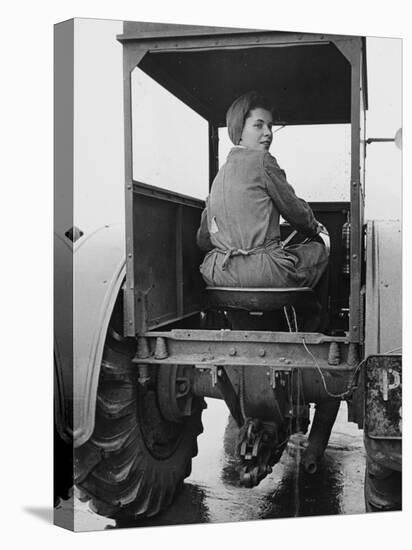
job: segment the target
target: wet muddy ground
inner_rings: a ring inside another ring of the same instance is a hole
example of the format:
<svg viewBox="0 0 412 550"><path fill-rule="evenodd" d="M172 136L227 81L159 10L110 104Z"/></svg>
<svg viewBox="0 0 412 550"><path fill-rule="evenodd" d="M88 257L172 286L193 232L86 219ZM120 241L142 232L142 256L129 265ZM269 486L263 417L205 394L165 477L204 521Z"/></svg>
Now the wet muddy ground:
<svg viewBox="0 0 412 550"><path fill-rule="evenodd" d="M342 403L327 450L318 471L312 475L305 474L299 466L299 453L294 452L294 447L284 452L280 462L273 468L273 472L253 489L239 487L237 473L232 452L236 435L228 421L228 411L223 401L208 400L208 407L203 414L204 433L199 437L199 454L194 460L191 476L187 478L183 491L178 495L170 509L150 520L130 521L116 521L99 516L90 510L87 503L80 502L74 492L76 530L97 530L114 528L213 522L229 522L249 520L337 514L355 514L364 512L363 489L364 465L363 435L356 425L347 422L346 404ZM60 513L69 513L69 501L59 502Z"/></svg>

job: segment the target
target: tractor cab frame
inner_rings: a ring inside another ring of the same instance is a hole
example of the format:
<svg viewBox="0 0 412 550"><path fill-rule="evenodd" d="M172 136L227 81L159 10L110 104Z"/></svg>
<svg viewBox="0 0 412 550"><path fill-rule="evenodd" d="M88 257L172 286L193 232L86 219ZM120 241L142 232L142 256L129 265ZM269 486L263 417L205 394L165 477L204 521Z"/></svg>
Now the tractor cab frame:
<svg viewBox="0 0 412 550"><path fill-rule="evenodd" d="M125 23L124 34L118 37L124 48L124 90L127 274L125 296L126 308L125 331L130 337L189 317L202 307L202 283L195 278L200 255L196 253L193 236L199 221L199 210L204 206L203 202L133 181L132 112L131 108L132 73L137 66L209 122L209 180L211 185L218 169L218 128L225 125L225 113L234 98L251 89L258 89L272 99L278 112L276 124L293 125L348 123L351 128L351 171L347 184L350 189L350 203L320 203L311 205L321 221L325 221L332 236L332 286L341 286L336 273L342 271L341 242L341 229L348 211L351 224L350 251L350 285L348 289L346 309L341 302L338 307L349 310L347 327L333 327L345 330L344 343L362 344L362 286L364 179L363 163L365 152L364 128L367 103L366 60L365 39L356 37L223 29L205 29L195 27L179 32L139 33L135 23ZM149 210L159 211L163 208L168 213L164 217L164 233L169 233L178 245L170 241L167 246L158 229L158 241L151 232L153 247L147 244ZM330 223L331 212L342 215L338 223ZM192 239L184 237L189 232Z"/></svg>
<svg viewBox="0 0 412 550"><path fill-rule="evenodd" d="M364 134L367 96L365 39L358 37L283 32L193 28L178 32L140 33L134 24L126 23L119 41L123 44L124 60L125 183L126 187L126 282L124 296L125 336L137 338L136 363L142 385L151 380L157 368L162 389L158 396L163 415L174 421L191 414L190 402L193 396L223 398L244 434L239 446L242 459L241 480L247 486L257 485L281 454L288 435L308 424L308 402L316 402L318 416L311 433L312 446L306 458L307 469L312 472L326 445L337 411L339 399L352 397L363 344L363 300L361 288L363 276ZM271 99L278 111L278 125L351 124L350 202L312 203L315 215L327 228L331 236L329 303L329 324L326 333L302 332L288 321L289 330L253 330L256 326L235 323L210 325L208 313L216 299L224 300L214 308L224 315L226 309L243 309L246 315L262 314L269 302L278 302L278 308L297 305L303 294L297 289L248 289L251 305L245 307L245 288L230 294L227 289L205 291L199 272L202 255L196 246L195 236L204 202L133 180L132 74L137 66L206 120L209 128L209 181L211 186L218 169L218 128L225 126L225 114L233 99L251 89L258 89ZM342 243L342 228L350 221L350 240L345 261Z"/></svg>

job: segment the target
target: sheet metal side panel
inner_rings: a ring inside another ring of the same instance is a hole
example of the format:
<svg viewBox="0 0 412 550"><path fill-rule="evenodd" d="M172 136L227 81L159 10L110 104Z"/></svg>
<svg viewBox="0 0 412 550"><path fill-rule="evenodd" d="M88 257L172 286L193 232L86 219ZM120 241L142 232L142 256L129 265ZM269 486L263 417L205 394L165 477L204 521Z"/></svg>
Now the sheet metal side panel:
<svg viewBox="0 0 412 550"><path fill-rule="evenodd" d="M173 197L171 192L148 194L146 188L141 189L135 184L133 198L133 264L135 300L135 331L139 333L185 317L200 310L201 304L201 292L203 285L199 271L202 255L196 244L196 232L200 223L200 218L203 202L180 201L178 196Z"/></svg>
<svg viewBox="0 0 412 550"><path fill-rule="evenodd" d="M366 278L366 304L365 327L365 356L396 350L402 346L402 244L400 221L371 221L367 223Z"/></svg>
<svg viewBox="0 0 412 550"><path fill-rule="evenodd" d="M182 282L183 314L186 315L201 309L202 294L205 284L199 270L199 266L203 260L204 254L197 245L195 236L197 229L200 225L201 209L184 206L182 209L183 225L182 242L182 262L183 268L182 275L183 277Z"/></svg>

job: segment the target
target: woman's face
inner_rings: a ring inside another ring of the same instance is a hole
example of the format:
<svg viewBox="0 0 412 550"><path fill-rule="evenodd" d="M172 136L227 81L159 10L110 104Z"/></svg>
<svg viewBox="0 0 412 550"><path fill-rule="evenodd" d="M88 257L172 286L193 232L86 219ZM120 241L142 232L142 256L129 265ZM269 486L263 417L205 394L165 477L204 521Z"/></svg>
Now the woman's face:
<svg viewBox="0 0 412 550"><path fill-rule="evenodd" d="M272 126L273 122L272 115L268 110L261 108L252 109L245 121L241 137L239 144L248 148L261 151L268 151L272 141Z"/></svg>

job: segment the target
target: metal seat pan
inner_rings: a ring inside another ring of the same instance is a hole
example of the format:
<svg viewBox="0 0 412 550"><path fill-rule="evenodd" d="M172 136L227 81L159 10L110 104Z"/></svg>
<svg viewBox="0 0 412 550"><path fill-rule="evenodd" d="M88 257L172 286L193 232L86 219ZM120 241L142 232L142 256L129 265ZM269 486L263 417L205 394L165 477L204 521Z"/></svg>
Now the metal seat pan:
<svg viewBox="0 0 412 550"><path fill-rule="evenodd" d="M263 312L279 310L288 305L292 305L296 307L313 307L318 303L314 292L310 287L287 288L249 288L227 287L209 287L206 288L209 307L217 308L240 309L250 311L259 311Z"/></svg>

